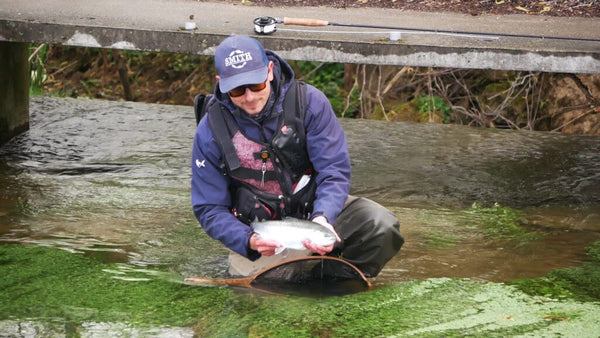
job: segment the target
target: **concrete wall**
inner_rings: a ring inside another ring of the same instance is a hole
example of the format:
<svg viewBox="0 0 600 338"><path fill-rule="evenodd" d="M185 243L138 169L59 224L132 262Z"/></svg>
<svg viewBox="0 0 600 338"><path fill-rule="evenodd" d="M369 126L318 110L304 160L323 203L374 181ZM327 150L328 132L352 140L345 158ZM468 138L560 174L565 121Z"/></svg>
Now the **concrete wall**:
<svg viewBox="0 0 600 338"><path fill-rule="evenodd" d="M29 79L30 79L28 67L28 43L0 42L0 145L6 142L16 135L29 129Z"/></svg>

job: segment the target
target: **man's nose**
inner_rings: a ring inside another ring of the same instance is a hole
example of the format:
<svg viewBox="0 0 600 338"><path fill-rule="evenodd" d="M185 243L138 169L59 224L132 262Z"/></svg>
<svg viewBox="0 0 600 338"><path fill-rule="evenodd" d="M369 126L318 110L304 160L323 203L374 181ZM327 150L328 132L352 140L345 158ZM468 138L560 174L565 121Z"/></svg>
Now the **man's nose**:
<svg viewBox="0 0 600 338"><path fill-rule="evenodd" d="M253 98L255 94L255 93L250 90L249 88L245 88L245 93L243 95L246 100L249 100Z"/></svg>

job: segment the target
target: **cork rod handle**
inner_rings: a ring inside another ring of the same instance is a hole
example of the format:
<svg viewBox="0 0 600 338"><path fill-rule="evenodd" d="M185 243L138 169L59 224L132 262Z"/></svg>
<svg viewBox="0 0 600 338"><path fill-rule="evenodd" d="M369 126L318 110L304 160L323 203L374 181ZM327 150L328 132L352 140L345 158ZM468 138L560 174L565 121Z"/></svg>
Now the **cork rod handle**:
<svg viewBox="0 0 600 338"><path fill-rule="evenodd" d="M286 25L291 25L312 26L326 26L330 23L328 21L315 19L303 18L294 18L284 17L282 22Z"/></svg>

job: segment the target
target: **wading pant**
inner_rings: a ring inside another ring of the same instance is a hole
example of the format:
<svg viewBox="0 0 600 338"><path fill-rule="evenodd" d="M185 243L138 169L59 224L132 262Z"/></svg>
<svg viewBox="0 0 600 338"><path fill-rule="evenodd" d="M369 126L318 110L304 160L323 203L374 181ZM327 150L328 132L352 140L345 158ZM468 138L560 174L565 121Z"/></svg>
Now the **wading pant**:
<svg viewBox="0 0 600 338"><path fill-rule="evenodd" d="M394 214L376 202L364 198L349 196L343 210L338 216L334 227L343 242L335 244L331 255L339 257L359 268L367 277L376 277L384 266L400 249L405 241L399 232L399 222Z"/></svg>
<svg viewBox="0 0 600 338"><path fill-rule="evenodd" d="M394 214L374 201L364 198L349 196L342 211L339 215L334 226L343 242L335 244L334 249L329 255L341 258L357 267L368 277L375 277L383 267L400 249L404 242L399 232L399 223ZM276 264L288 259L310 255L309 250L286 250L284 253L268 257L264 256L255 261L251 261L237 253L231 252L229 256L229 273L234 276L250 276Z"/></svg>

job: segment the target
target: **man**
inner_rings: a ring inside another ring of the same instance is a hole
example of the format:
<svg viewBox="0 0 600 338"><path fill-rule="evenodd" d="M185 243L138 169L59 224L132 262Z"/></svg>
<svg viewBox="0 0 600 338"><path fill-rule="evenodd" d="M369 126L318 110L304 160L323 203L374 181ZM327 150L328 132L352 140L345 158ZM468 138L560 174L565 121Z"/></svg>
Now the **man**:
<svg viewBox="0 0 600 338"><path fill-rule="evenodd" d="M301 254L338 255L356 266L367 276L376 276L387 261L397 253L403 243L395 216L379 205L366 199L349 197L350 179L350 163L345 135L325 95L312 86L296 82L291 67L273 52L264 50L259 42L249 37L234 35L224 40L215 51L215 63L218 74L213 99L209 104L208 113L200 120L195 137L192 158L192 182L191 189L193 209L196 217L209 236L220 241L233 252L230 256L230 274L250 275L282 259L281 255L274 255L280 244L275 241L262 239L247 225L255 219L278 219L282 217L307 218L337 232L338 242L329 246L320 246L304 240L307 252Z"/></svg>

